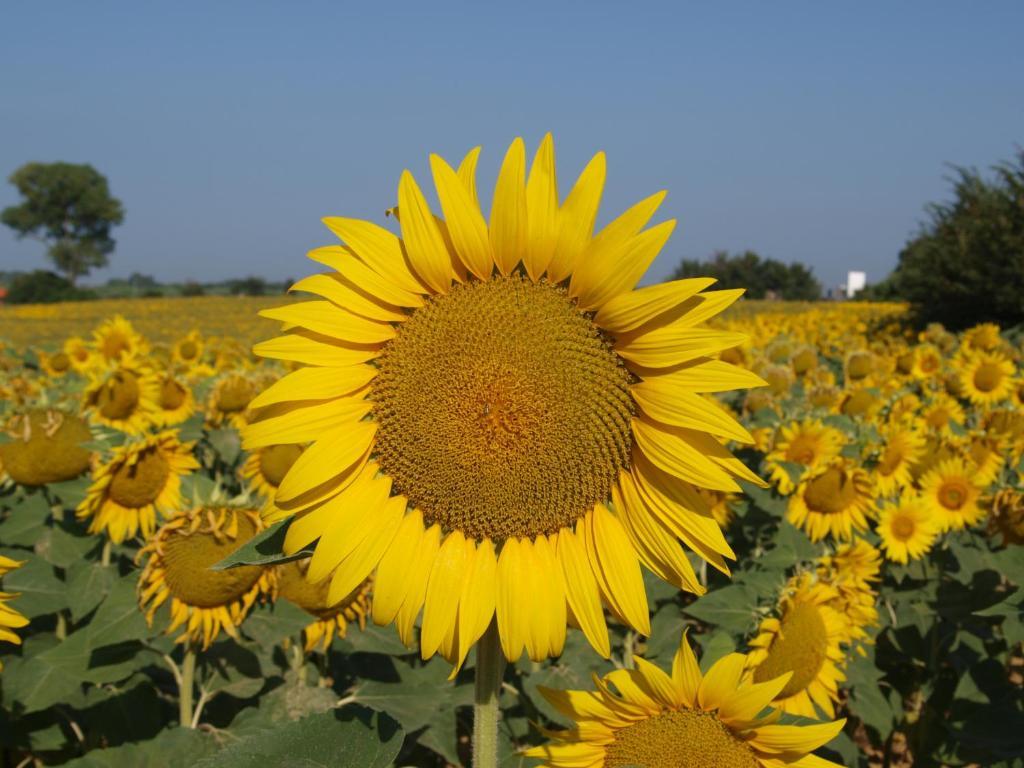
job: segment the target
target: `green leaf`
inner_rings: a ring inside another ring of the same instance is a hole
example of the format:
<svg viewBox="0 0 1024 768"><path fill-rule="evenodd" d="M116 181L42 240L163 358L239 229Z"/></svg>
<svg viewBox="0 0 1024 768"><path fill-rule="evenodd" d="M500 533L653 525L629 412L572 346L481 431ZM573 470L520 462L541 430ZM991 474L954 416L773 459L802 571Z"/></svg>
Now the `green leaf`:
<svg viewBox="0 0 1024 768"><path fill-rule="evenodd" d="M66 509L75 509L86 497L88 489L92 481L90 476L88 474L72 480L49 484L46 489L60 501L61 505Z"/></svg>
<svg viewBox="0 0 1024 768"><path fill-rule="evenodd" d="M115 568L83 560L70 568L67 575L67 594L72 620L76 622L89 614L108 594L117 576Z"/></svg>
<svg viewBox="0 0 1024 768"><path fill-rule="evenodd" d="M242 626L243 633L251 638L265 650L271 649L285 638L296 636L307 626L315 621L314 617L288 600L280 599L269 605L262 606L251 612Z"/></svg>
<svg viewBox="0 0 1024 768"><path fill-rule="evenodd" d="M683 609L685 613L704 622L738 634L746 633L756 621L756 596L749 587L741 584L732 584L708 593Z"/></svg>
<svg viewBox="0 0 1024 768"><path fill-rule="evenodd" d="M238 431L232 428L221 428L223 429L210 430L208 438L210 443L217 452L222 461L228 464L233 464L238 457L241 451L241 443Z"/></svg>
<svg viewBox="0 0 1024 768"><path fill-rule="evenodd" d="M714 663L728 654L733 653L736 649L736 645L732 637L726 632L716 632L707 637L702 644L703 650L700 660L700 665L702 672L706 674L707 672Z"/></svg>
<svg viewBox="0 0 1024 768"><path fill-rule="evenodd" d="M222 570L243 565L259 565L263 566L288 562L308 557L312 553L312 549L305 549L290 556L285 555L282 550L287 529L291 522L290 518L274 524L254 537L221 561L212 566L212 570Z"/></svg>
<svg viewBox="0 0 1024 768"><path fill-rule="evenodd" d="M37 492L11 501L9 515L0 525L0 541L5 546L33 546L50 516L51 510L49 503L42 494Z"/></svg>
<svg viewBox="0 0 1024 768"><path fill-rule="evenodd" d="M55 566L66 569L83 561L86 554L97 546L97 539L86 535L82 532L77 535L66 530L63 524L59 523L41 530L35 544L34 550L38 556Z"/></svg>
<svg viewBox="0 0 1024 768"><path fill-rule="evenodd" d="M345 653L359 652L376 653L394 656L407 656L417 651L406 647L399 638L396 630L392 624L382 628L369 622L364 630L360 630L357 625L350 624L346 637L336 642L338 649Z"/></svg>
<svg viewBox="0 0 1024 768"><path fill-rule="evenodd" d="M27 553L8 550L5 554L17 560L25 560L22 566L9 572L4 578L4 591L20 594L11 606L30 619L51 614L68 606L68 597L66 585L56 575L53 567L43 559L30 556L26 557Z"/></svg>
<svg viewBox="0 0 1024 768"><path fill-rule="evenodd" d="M156 738L139 743L104 749L96 749L79 758L66 763L67 768L177 768L196 765L200 759L217 751L219 743L215 737L198 730L174 727L161 732Z"/></svg>
<svg viewBox="0 0 1024 768"><path fill-rule="evenodd" d="M257 764L263 768L291 768L296 765L305 768L388 768L398 753L404 740L404 732L394 720L386 715L357 707L310 715L296 721L280 725L238 742L230 743L221 751L196 763L194 768L247 768Z"/></svg>

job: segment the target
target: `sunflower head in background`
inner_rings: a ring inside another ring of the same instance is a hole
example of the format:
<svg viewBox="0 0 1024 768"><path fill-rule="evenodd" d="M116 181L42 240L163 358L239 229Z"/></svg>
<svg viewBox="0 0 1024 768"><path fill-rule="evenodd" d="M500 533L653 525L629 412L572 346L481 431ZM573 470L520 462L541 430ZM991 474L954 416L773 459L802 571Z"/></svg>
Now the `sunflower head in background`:
<svg viewBox="0 0 1024 768"><path fill-rule="evenodd" d="M158 420L160 393L160 380L145 359L125 354L111 367L93 368L90 380L83 393L83 408L91 423L116 429L130 435L138 435L143 433Z"/></svg>
<svg viewBox="0 0 1024 768"><path fill-rule="evenodd" d="M168 518L182 508L182 500L180 490L181 478L200 466L192 454L193 443L180 443L175 431L164 431L114 448L111 457L95 470L93 481L76 511L77 518L89 521L89 534L104 533L117 545L140 534L147 540L156 528L157 512Z"/></svg>
<svg viewBox="0 0 1024 768"><path fill-rule="evenodd" d="M137 559L145 562L138 586L139 604L151 626L157 609L166 602L170 602L170 622L166 630L167 635L179 631L176 642L191 643L206 650L222 630L234 639L239 639L238 629L256 601L274 594L277 579L273 569L256 566L241 566L216 572L210 568L231 554L264 527L256 510L227 508L199 508L184 511L165 523L139 552Z"/></svg>
<svg viewBox="0 0 1024 768"><path fill-rule="evenodd" d="M818 541L830 535L839 539L850 539L856 531L864 531L867 527L867 517L872 508L873 498L870 477L864 469L843 458L837 458L802 480L789 500L787 510L787 519L794 525L804 530L812 541Z"/></svg>
<svg viewBox="0 0 1024 768"><path fill-rule="evenodd" d="M94 361L97 366L112 366L127 357L144 357L148 349L148 345L144 337L136 331L130 322L120 315L116 315L105 321L93 331L93 339L91 348L94 353Z"/></svg>
<svg viewBox="0 0 1024 768"><path fill-rule="evenodd" d="M92 462L92 452L83 445L93 439L88 425L81 417L51 409L34 409L14 416L8 421L6 433L9 440L0 444L0 465L13 481L24 486L33 487L74 479L88 470Z"/></svg>
<svg viewBox="0 0 1024 768"><path fill-rule="evenodd" d="M566 691L540 687L541 694L565 717L575 722L571 730L548 732L551 742L525 751L525 756L539 758L552 768L643 766L650 768L688 768L692 766L714 766L718 768L780 768L789 765L819 768L839 768L835 763L809 754L830 741L842 728L845 720L808 725L778 725L778 712L770 710L793 676L787 673L770 680L756 682L744 675L746 659L742 654L729 654L715 662L703 675L685 634L669 674L640 657L634 657L635 669L620 669L595 680L596 691Z"/></svg>
<svg viewBox="0 0 1024 768"><path fill-rule="evenodd" d="M294 288L321 297L262 313L285 324L287 334L255 346L260 355L305 364L255 397L256 421L243 432L247 451L280 444L308 445L276 489L274 505L293 516L284 549L291 554L318 540L307 574L314 583L331 578L328 602L338 602L375 571L373 617L379 624L395 622L403 641L412 642L414 621L423 609L420 651L425 658L439 652L458 664L495 617L502 647L509 660L526 651L533 660L560 654L571 615L600 654L610 653L603 608L644 635L651 630L640 565L684 590L703 592L680 541L721 570L732 553L698 488L738 493L736 478L761 481L723 446L728 441L751 442L750 434L704 394L763 384L757 376L716 358L720 351L743 344L745 335L704 325L741 296L741 290L708 291L711 279L687 279L636 289L638 282L675 227L671 220L645 229L665 195L661 192L638 203L595 234L593 230L605 178L605 155L595 155L564 200L558 193L553 142L546 136L528 172L523 141L513 141L501 166L488 219L482 212L475 181L476 149L455 169L435 155L430 162L443 218L434 215L410 172L401 174L397 210L402 238L370 222L330 217L324 223L344 242L310 252L328 271L302 280Z"/></svg>
<svg viewBox="0 0 1024 768"><path fill-rule="evenodd" d="M314 619L304 630L304 651L308 653L318 648L326 652L335 638L346 638L349 624L355 622L363 629L370 611L372 579L366 580L338 602L330 604L328 597L330 582L326 580L314 584L306 578L309 559L290 562L278 567L278 597L287 599L310 614Z"/></svg>

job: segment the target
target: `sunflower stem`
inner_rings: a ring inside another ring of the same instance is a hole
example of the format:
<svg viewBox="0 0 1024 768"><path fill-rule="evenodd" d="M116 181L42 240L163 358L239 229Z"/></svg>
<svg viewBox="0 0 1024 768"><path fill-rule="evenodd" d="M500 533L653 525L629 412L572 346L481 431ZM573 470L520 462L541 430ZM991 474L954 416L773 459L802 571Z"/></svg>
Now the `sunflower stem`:
<svg viewBox="0 0 1024 768"><path fill-rule="evenodd" d="M196 659L196 651L192 643L186 643L185 652L181 673L181 678L179 688L179 720L180 726L189 728L193 727L193 694Z"/></svg>
<svg viewBox="0 0 1024 768"><path fill-rule="evenodd" d="M498 722L500 715L499 696L504 675L505 661L500 644L496 621L492 619L491 624L476 645L473 750L473 768L496 768L498 764L498 749L497 736Z"/></svg>
<svg viewBox="0 0 1024 768"><path fill-rule="evenodd" d="M101 565L105 567L110 565L112 544L109 538L104 541L101 557Z"/></svg>

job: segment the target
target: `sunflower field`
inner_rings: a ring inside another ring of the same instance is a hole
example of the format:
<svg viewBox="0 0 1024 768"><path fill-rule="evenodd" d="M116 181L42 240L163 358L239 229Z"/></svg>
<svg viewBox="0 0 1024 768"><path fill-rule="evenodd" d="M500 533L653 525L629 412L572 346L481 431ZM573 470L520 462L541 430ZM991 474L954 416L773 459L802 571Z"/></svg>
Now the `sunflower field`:
<svg viewBox="0 0 1024 768"><path fill-rule="evenodd" d="M488 221L477 202L474 150L456 169L430 158L443 216L435 216L409 173L398 184L398 235L365 221L325 219L340 241L309 254L329 269L294 285L301 299L149 299L0 309L0 742L3 766L245 766L719 766L1024 766L1024 337L988 323L955 334L937 325L914 331L899 304L746 302L700 278L635 287L673 229L671 221L644 229L662 199L653 195L593 233L605 172L599 154L560 203L549 136L528 170L522 142L513 143L501 167Z"/></svg>

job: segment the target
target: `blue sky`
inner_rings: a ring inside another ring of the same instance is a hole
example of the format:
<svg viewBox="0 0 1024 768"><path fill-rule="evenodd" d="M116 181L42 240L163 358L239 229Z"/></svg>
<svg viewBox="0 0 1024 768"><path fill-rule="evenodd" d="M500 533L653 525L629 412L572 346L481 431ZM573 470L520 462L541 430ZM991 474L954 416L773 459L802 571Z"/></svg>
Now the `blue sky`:
<svg viewBox="0 0 1024 768"><path fill-rule="evenodd" d="M883 277L924 217L924 204L949 195L947 163L987 168L1024 144L1024 2L871 2L629 3L617 2L411 3L221 2L133 3L8 3L0 31L0 176L31 160L89 162L105 173L128 211L110 266L92 279L146 272L165 280L211 280L253 273L278 280L315 271L303 254L332 238L318 221L323 214L382 219L404 167L428 183L428 153L435 151L453 160L482 143L481 188L489 191L505 147L518 134L533 148L546 130L554 131L563 195L592 152L608 152L609 175L602 212L604 221L653 190L670 190L661 214L681 222L649 276L664 278L682 257L705 257L715 249L753 249L769 257L807 262L825 283L840 283L848 268L866 269L870 281ZM0 269L43 267L42 246L18 240L0 231ZM0 183L0 208L17 201L13 186Z"/></svg>

